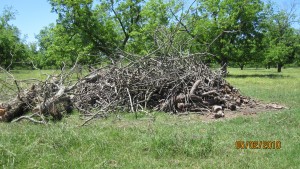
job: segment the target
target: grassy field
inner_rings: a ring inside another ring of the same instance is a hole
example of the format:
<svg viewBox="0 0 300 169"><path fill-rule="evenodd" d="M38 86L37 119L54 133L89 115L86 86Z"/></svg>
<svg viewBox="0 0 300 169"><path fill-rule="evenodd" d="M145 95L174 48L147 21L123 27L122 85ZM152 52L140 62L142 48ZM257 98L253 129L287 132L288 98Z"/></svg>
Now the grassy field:
<svg viewBox="0 0 300 169"><path fill-rule="evenodd" d="M265 102L276 102L289 106L288 110L260 113L256 116L244 116L233 119L221 120L210 122L203 122L199 116L185 116L179 117L156 112L148 114L139 113L139 118L135 119L135 114L118 114L105 119L93 120L88 126L78 127L82 122L76 113L58 122L45 125L37 125L26 122L8 124L0 123L0 167L7 168L273 168L300 168L299 154L300 150L300 68L284 69L282 73L276 73L275 69L268 70L262 69L248 69L241 71L237 69L229 69L230 75L227 80L244 94ZM281 141L281 149L236 149L235 144L236 140L251 141ZM20 78L38 76L37 72L29 74L20 75L25 72L15 72L16 76Z"/></svg>

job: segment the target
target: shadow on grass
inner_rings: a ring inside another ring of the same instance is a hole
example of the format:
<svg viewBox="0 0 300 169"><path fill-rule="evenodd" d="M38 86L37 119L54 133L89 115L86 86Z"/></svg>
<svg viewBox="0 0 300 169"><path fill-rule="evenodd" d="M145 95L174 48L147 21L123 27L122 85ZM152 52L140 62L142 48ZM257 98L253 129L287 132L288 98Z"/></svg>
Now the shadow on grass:
<svg viewBox="0 0 300 169"><path fill-rule="evenodd" d="M259 74L243 75L232 75L230 74L226 77L235 78L249 78L247 77L253 78L257 78L255 77L260 78L274 78L272 79L279 78L284 78L291 77L287 75L275 74Z"/></svg>

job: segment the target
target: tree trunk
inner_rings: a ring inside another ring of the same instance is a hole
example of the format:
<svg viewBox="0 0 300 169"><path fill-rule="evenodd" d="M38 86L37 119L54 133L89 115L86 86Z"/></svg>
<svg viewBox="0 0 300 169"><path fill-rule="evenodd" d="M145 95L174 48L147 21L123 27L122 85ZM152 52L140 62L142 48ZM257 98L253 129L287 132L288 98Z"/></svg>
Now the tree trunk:
<svg viewBox="0 0 300 169"><path fill-rule="evenodd" d="M278 63L277 66L277 72L281 72L281 70L283 66L283 64L282 63Z"/></svg>
<svg viewBox="0 0 300 169"><path fill-rule="evenodd" d="M227 73L228 61L225 59L221 61L221 65L222 75L225 77L226 76L228 72Z"/></svg>
<svg viewBox="0 0 300 169"><path fill-rule="evenodd" d="M244 68L244 65L242 64L240 65L239 65L241 70L245 69Z"/></svg>
<svg viewBox="0 0 300 169"><path fill-rule="evenodd" d="M127 43L129 39L129 35L127 34L125 34L125 37L122 44L122 50L124 50Z"/></svg>

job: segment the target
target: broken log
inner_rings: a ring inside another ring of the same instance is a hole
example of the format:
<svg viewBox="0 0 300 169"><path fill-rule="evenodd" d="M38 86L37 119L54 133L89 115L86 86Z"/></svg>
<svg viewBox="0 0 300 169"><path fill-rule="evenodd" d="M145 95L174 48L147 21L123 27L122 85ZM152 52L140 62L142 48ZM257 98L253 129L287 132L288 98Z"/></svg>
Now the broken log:
<svg viewBox="0 0 300 169"><path fill-rule="evenodd" d="M197 88L201 82L201 80L197 80L193 85L190 91L190 94L194 94Z"/></svg>

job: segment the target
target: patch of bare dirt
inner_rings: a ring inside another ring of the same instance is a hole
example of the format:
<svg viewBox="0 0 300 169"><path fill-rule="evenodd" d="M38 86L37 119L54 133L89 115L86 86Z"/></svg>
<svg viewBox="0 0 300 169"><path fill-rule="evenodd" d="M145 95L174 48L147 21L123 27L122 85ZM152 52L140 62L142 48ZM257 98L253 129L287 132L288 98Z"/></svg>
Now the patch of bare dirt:
<svg viewBox="0 0 300 169"><path fill-rule="evenodd" d="M243 105L240 107L236 107L238 108L234 111L227 109L224 110L224 117L220 118L216 118L215 115L215 113L211 111L210 112L194 113L180 113L177 115L182 116L189 116L191 115L195 117L196 116L198 117L196 118L202 121L206 121L209 122L222 120L231 119L242 116L256 116L260 113L268 112L273 111L277 111L285 109L287 109L287 107L275 103L271 103L267 104L261 102L255 101L255 105L250 106L248 105Z"/></svg>

